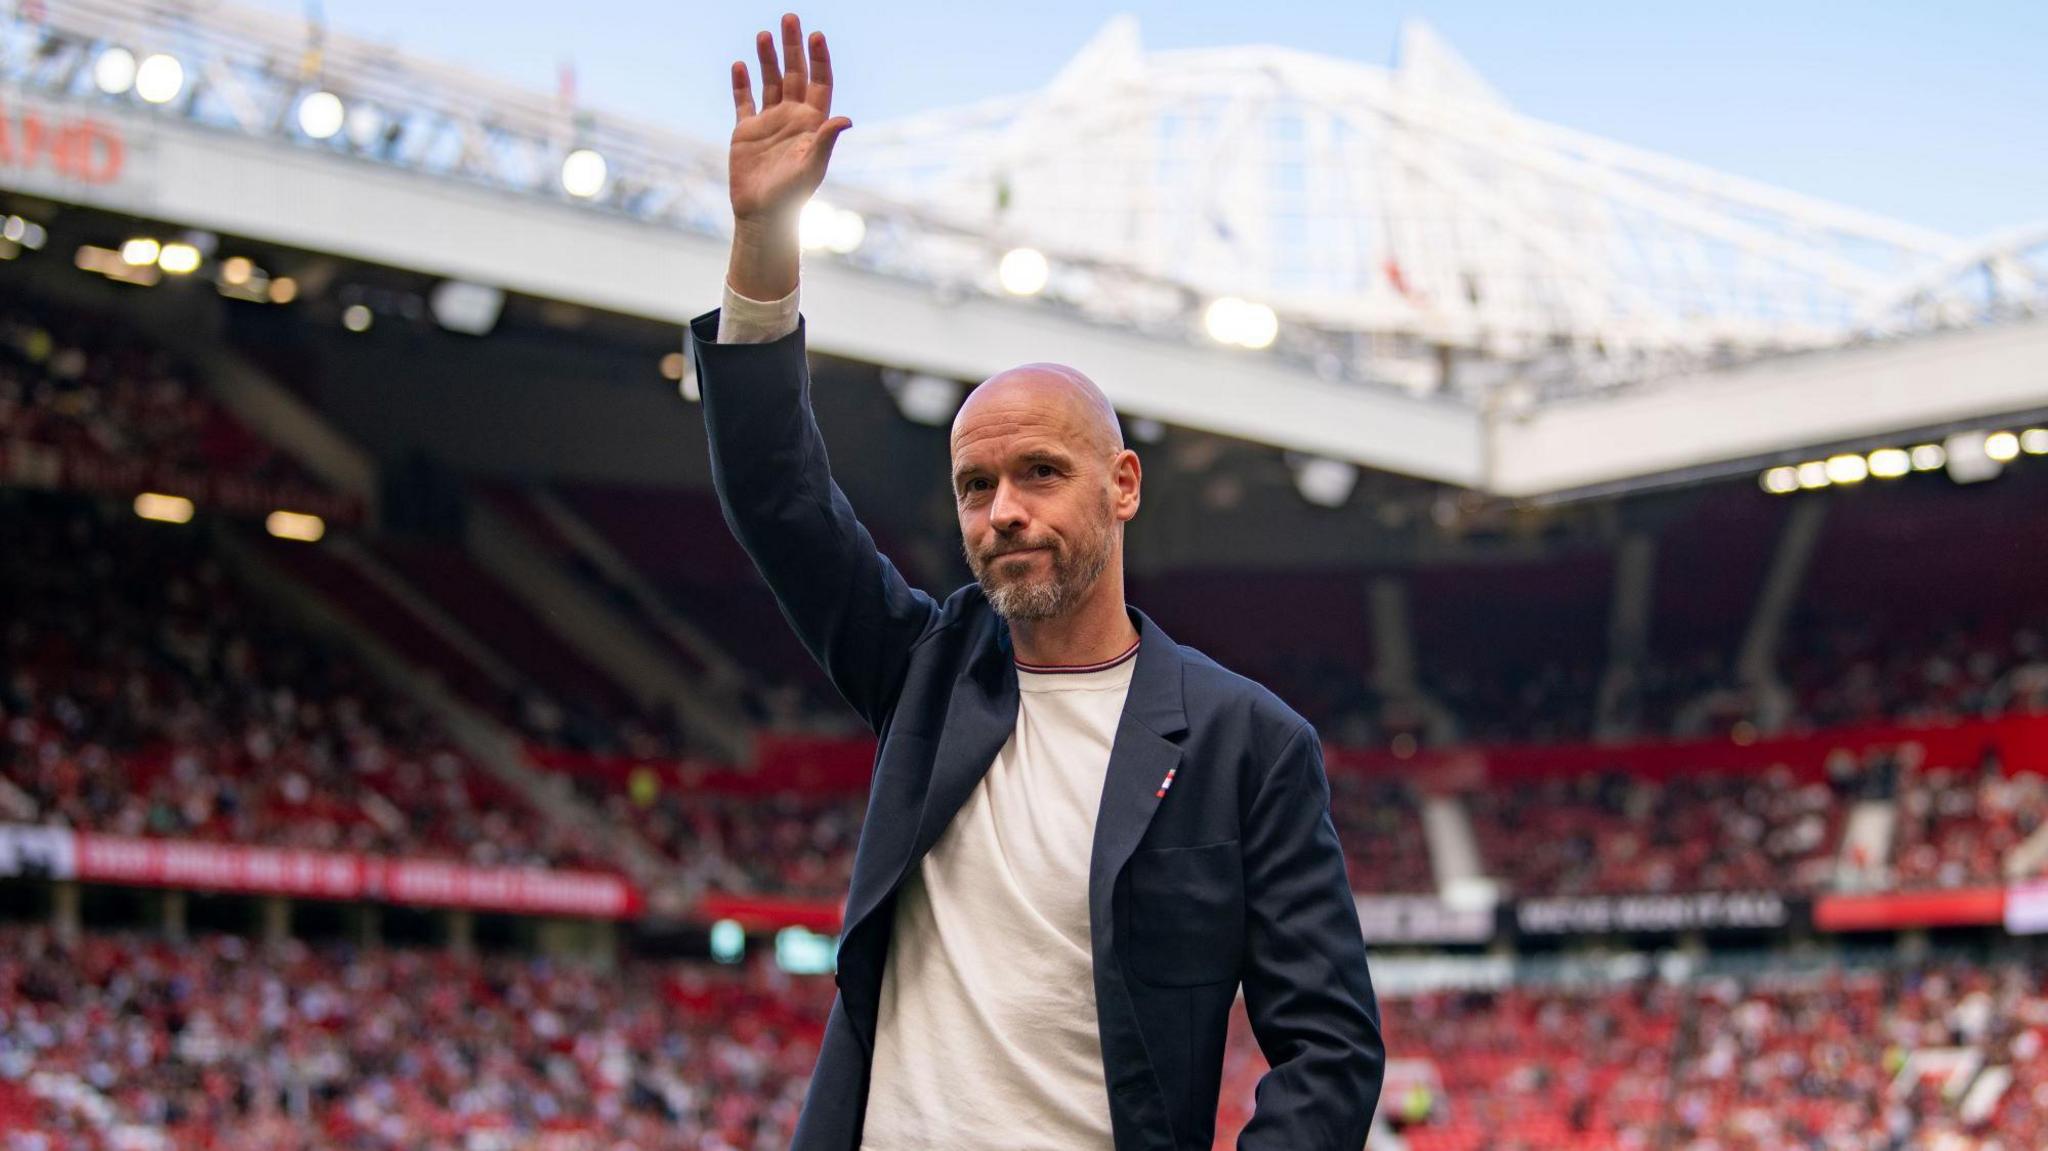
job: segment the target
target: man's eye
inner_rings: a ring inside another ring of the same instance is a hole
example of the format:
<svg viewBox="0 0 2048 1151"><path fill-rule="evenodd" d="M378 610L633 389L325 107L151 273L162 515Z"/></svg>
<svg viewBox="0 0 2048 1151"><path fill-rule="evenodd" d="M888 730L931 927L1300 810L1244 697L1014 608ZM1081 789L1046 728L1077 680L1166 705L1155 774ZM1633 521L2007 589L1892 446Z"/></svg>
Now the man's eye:
<svg viewBox="0 0 2048 1151"><path fill-rule="evenodd" d="M1048 478L1057 473L1056 469L1047 464L1041 464L1034 467L1034 473L1043 478Z"/></svg>

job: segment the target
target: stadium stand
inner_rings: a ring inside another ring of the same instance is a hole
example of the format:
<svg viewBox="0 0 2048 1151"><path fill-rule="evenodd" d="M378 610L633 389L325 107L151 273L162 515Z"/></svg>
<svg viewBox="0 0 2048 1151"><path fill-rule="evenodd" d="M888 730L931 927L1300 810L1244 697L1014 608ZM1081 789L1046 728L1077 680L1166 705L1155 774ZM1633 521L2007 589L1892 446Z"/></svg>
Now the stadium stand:
<svg viewBox="0 0 2048 1151"><path fill-rule="evenodd" d="M2022 875L2008 875L2006 860L2048 823L2048 784L2038 770L2008 773L1997 751L1987 748L1983 760L1973 768L1940 767L1911 774L1900 798L1900 826L1893 868L1893 883L1900 888L1959 888L1999 884ZM2040 873L2039 864L2028 871Z"/></svg>
<svg viewBox="0 0 2048 1151"><path fill-rule="evenodd" d="M1553 894L1739 889L1774 882L1809 891L1824 884L1845 809L1812 780L1795 785L1781 774L1655 783L1604 773L1602 754L1588 752L1580 775L1517 792L1484 789L1465 795L1491 873L1513 872L1518 891ZM267 555L373 628L380 637L542 746L617 751L645 760L676 759L694 746L676 716L647 716L616 684L545 629L527 626L527 609L457 547L388 538L355 547L410 598L430 604L500 666L497 676L334 549L269 545ZM1552 742L1588 731L1597 652L1579 641L1597 634L1610 557L1593 552L1549 563L1435 571L1418 588L1414 622L1429 688L1460 710L1464 733L1483 742ZM167 356L73 316L70 328L21 305L6 323L17 428L37 442L89 445L305 482L286 456L265 448L174 372ZM1385 740L1385 703L1371 685L1371 633L1358 576L1215 573L1158 578L1142 586L1157 614L1221 657L1262 677L1323 725L1333 743ZM743 691L750 721L766 730L815 728L831 700L706 498L672 491L576 487L566 501L722 644L771 669ZM1809 622L1791 631L1798 728L2039 710L2048 696L2040 630L2022 623L1968 645L1956 634L1885 648L1885 662ZM782 812L690 792L686 782L632 791L630 774L577 778L584 792L667 854L692 882L727 891L829 898L849 865L859 800L791 796ZM2010 783L1987 784L1982 816L1965 813L1947 766L1909 790L1895 854L1900 884L1949 887L1998 880L2002 859L2040 824L2030 764ZM1434 885L1415 804L1403 788L1340 782L1334 809L1362 893L1430 891ZM1780 521L1749 496L1708 499L1663 533L1682 563L1699 535L1735 541L1725 562L1752 575L1715 585L1751 583ZM1824 555L1835 568L1872 563L1890 521L1856 504L1831 531ZM484 485L480 493L564 564L576 565L575 551L514 487ZM1729 630L1742 597L1659 611L1676 647ZM1528 618L1473 619L1470 605L1503 601L1507 587L1544 605ZM2008 496L1963 518L1952 551L2019 506ZM1912 495L1913 531L1956 518L1942 495ZM2026 621L2033 583L2000 576L2010 619ZM1652 672L1652 714L1675 683L1713 680ZM442 764L473 795L495 795L482 774ZM1202 610L1225 600L1283 606L1258 614ZM488 851L533 857L533 846L499 833ZM748 860L760 843L786 849L770 864ZM188 830L164 808L153 815L155 830ZM301 833L309 842L340 837L332 825ZM191 544L179 563L204 562L203 545ZM1818 580L1814 599L1840 599L1832 585Z"/></svg>
<svg viewBox="0 0 2048 1151"><path fill-rule="evenodd" d="M311 485L309 477L291 458L245 428L209 397L193 371L128 325L108 315L9 294L0 295L0 424L11 441L38 445L138 475L224 476L257 482Z"/></svg>
<svg viewBox="0 0 2048 1151"><path fill-rule="evenodd" d="M688 618L724 651L743 658L747 679L740 702L749 723L778 731L848 731L845 706L784 621L773 598L728 530L712 493L637 486L578 484L562 486L558 494L566 506L638 570L671 607ZM900 557L903 549L890 549L885 535L881 546Z"/></svg>
<svg viewBox="0 0 2048 1151"><path fill-rule="evenodd" d="M2038 966L2017 959L1985 963L1953 961L1898 967L1770 971L1751 973L1570 988L1536 985L1383 995L1383 1021L1392 1063L1380 1112L1413 1151L1609 1151L1669 1147L1690 1151L1902 1147L1994 1151L2040 1146L2048 1114L2048 984ZM1215 1147L1227 1151L1252 1111L1254 1085L1267 1066L1240 1008L1234 1017ZM1995 1098L1968 1101L1943 1087L1960 1068L1994 1070Z"/></svg>
<svg viewBox="0 0 2048 1151"><path fill-rule="evenodd" d="M1485 788L1464 796L1491 875L1512 876L1515 890L1527 894L1566 895L1762 890L1812 891L1829 882L1844 807L1826 782L1778 770L1745 775L1702 775L1656 780L1611 773L1592 773L1515 788Z"/></svg>
<svg viewBox="0 0 2048 1151"><path fill-rule="evenodd" d="M1332 820L1343 843L1352 889L1363 894L1433 893L1438 885L1430 865L1430 852L1423 831L1420 809L1414 791L1403 782L1339 772L1330 779Z"/></svg>
<svg viewBox="0 0 2048 1151"><path fill-rule="evenodd" d="M1668 732L1681 737L1725 732L1748 712L1741 706L1699 709L1686 706L1734 685L1739 645L1763 587L1790 504L1747 485L1723 485L1700 490L1655 530L1656 556L1647 650L1631 697L1620 704L1631 728L1640 733Z"/></svg>
<svg viewBox="0 0 2048 1151"><path fill-rule="evenodd" d="M0 927L0 1114L9 1148L90 1151L146 1146L252 1151L284 1147L368 1151L490 1147L583 1148L762 1148L787 1146L833 990L830 981L792 977L761 961L738 968L629 961L617 970L531 958L252 942L235 935L203 935L181 942L129 933L96 933L63 942L45 928Z"/></svg>
<svg viewBox="0 0 2048 1151"><path fill-rule="evenodd" d="M488 662L489 650L462 646L460 638L421 617L410 603L398 597L405 590L371 573L377 570L352 561L360 552L335 546L308 548L279 542L266 545L264 556L290 577L297 580L358 621L414 665L475 706L516 724L530 739L543 740L560 725L559 710L526 689L511 675L492 673L498 665Z"/></svg>
<svg viewBox="0 0 2048 1151"><path fill-rule="evenodd" d="M714 759L679 716L644 708L460 545L343 522L317 547L267 540L229 520L180 526L140 523L109 498L165 476L342 502L207 397L204 380L104 313L0 300L0 407L8 443L58 452L84 490L0 493L0 593L6 596L0 795L13 821L127 836L617 873L618 851L536 805L454 744L441 722L335 643L286 619L222 562L232 538L524 741L527 761L561 776L618 834L652 846L678 889L772 922L836 923L863 814L867 743L783 622L705 492L670 487L466 480L464 488L711 686L711 666L656 615L671 611L749 673L728 698L763 747L751 766ZM1578 542L1515 557L1404 568L1419 695L1454 720L1441 731L1379 682L1369 571L1182 570L1132 579L1132 598L1182 639L1266 683L1320 726L1329 747L1332 815L1360 901L1442 896L1445 809L1467 820L1478 870L1510 899L1757 893L1819 902L1842 886L1852 814L1872 804L1895 816L1881 858L1853 860L1862 889L1977 894L2048 874L2048 761L1992 724L1980 745L1925 754L1915 733L2048 712L2042 557L2000 535L2044 490L2025 474L1985 492L1928 484L1834 499L1777 650L1788 706L1779 732L1760 730L1761 698L1735 680L1735 652L1787 521L1785 502L1723 486L1650 523L1658 551L1648 646L1623 711L1630 740L1595 739L1616 555ZM755 958L741 970L630 959L608 975L578 959L363 950L271 940L0 928L0 1124L43 1149L121 1147L139 1130L208 1148L478 1146L776 1148L786 1145L831 989ZM1410 1151L1638 1149L1925 1146L1987 1151L2037 1146L2048 1123L2048 1006L2033 967L2005 959L1832 975L1764 974L1565 988L1539 983L1387 995L1384 1017L1398 1066L1382 1113ZM1243 1033L1229 1055L1217 1147L1246 1120L1262 1056ZM540 501L556 498L661 597L652 608L574 539ZM1935 1083L1960 1058L1986 1088L1968 1107Z"/></svg>
<svg viewBox="0 0 2048 1151"><path fill-rule="evenodd" d="M1567 742L1590 737L1606 623L1604 613L1614 565L1610 555L1592 551L1538 562L1444 566L1415 580L1413 630L1419 677L1427 690L1458 717L1458 738L1464 742Z"/></svg>
<svg viewBox="0 0 2048 1151"><path fill-rule="evenodd" d="M1385 1022L1391 1050L1418 1051L1427 1050L1437 1067L1444 1096L1459 1104L1425 1112L1411 1100L1390 1100L1395 1116L1420 1118L1408 1127L1408 1143L1418 1151L1475 1151L1512 1135L1536 1150L1567 1147L1596 1149L1619 1146L1626 1133L1653 1130L1664 1104L1669 1047L1679 1031L1680 997L1670 988L1646 985L1628 990L1578 994L1512 989L1494 994L1438 993L1390 1001Z"/></svg>
<svg viewBox="0 0 2048 1151"><path fill-rule="evenodd" d="M1689 1045L1676 1064L1675 1146L1691 1150L1725 1146L1884 1145L1975 1148L2040 1146L2044 1098L2037 1092L2007 1088L1972 1120L1947 1088L1958 1057L2038 1078L2048 999L2038 967L2019 963L1985 966L1955 963L1887 973L1832 973L1816 978L1774 976L1710 981L1694 993Z"/></svg>
<svg viewBox="0 0 2048 1151"><path fill-rule="evenodd" d="M1316 723L1327 741L1368 747L1383 741L1382 701L1372 679L1373 639L1363 575L1355 572L1236 571L1224 569L1183 571L1126 581L1130 598L1178 640L1265 684Z"/></svg>
<svg viewBox="0 0 2048 1151"><path fill-rule="evenodd" d="M545 742L588 747L611 747L652 738L662 748L677 747L682 738L673 717L651 717L612 679L546 626L536 626L532 610L459 546L429 541L385 540L376 550L377 557L473 636L509 662L529 684L545 685L547 704L530 703L521 710L526 726Z"/></svg>
<svg viewBox="0 0 2048 1151"><path fill-rule="evenodd" d="M610 817L625 823L676 862L678 871L691 885L730 895L773 895L834 904L845 895L851 877L854 851L864 810L863 795L809 795L794 791L769 794L725 794L680 783L649 782L647 776L629 778L624 788L597 787L587 775L578 781Z"/></svg>
<svg viewBox="0 0 2048 1151"><path fill-rule="evenodd" d="M2044 673L2043 623L2048 623L2048 553L2014 525L2026 524L2048 492L2039 469L2028 469L1964 492L1945 484L1905 485L1894 491L1847 491L1833 498L1785 644L1785 678L1798 697L1800 726L1835 727L1878 717L1935 721L2037 706Z"/></svg>
<svg viewBox="0 0 2048 1151"><path fill-rule="evenodd" d="M44 927L0 926L0 1112L17 1144L60 1150L129 1146L140 1130L157 1130L180 1146L354 1148L507 1146L773 1149L786 1146L832 992L828 980L786 974L759 960L737 967L628 958L612 968L512 954L491 956L201 934L184 940L105 930L65 941ZM1922 964L1776 969L1571 987L1543 984L1390 993L1381 1002L1393 1065L1382 1110L1390 1129L1413 1151L1620 1151L1633 1148L1932 1147L2003 1151L2035 1146L2048 1127L2048 984L2037 964L1946 959ZM1240 1008L1233 1020L1215 1147L1234 1147L1265 1063ZM1996 1090L1965 1098L1942 1088L1958 1068L1993 1070Z"/></svg>
<svg viewBox="0 0 2048 1151"><path fill-rule="evenodd" d="M427 713L388 692L364 667L285 622L222 568L204 533L150 523L62 494L0 493L0 522L10 545L0 559L0 583L11 606L5 633L5 779L27 800L26 820L125 835L156 835L380 854L444 856L481 864L544 862L584 866L602 862L602 852L531 809L456 748Z"/></svg>

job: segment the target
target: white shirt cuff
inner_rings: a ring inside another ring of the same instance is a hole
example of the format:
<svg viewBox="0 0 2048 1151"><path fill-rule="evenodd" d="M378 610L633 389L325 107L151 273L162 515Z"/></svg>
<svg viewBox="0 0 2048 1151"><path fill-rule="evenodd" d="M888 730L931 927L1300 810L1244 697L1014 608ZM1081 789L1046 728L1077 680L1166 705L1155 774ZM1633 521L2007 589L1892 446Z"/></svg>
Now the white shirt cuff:
<svg viewBox="0 0 2048 1151"><path fill-rule="evenodd" d="M798 289L794 288L781 299L767 302L754 300L740 294L727 283L720 315L717 336L717 343L766 343L781 339L796 329L798 322Z"/></svg>

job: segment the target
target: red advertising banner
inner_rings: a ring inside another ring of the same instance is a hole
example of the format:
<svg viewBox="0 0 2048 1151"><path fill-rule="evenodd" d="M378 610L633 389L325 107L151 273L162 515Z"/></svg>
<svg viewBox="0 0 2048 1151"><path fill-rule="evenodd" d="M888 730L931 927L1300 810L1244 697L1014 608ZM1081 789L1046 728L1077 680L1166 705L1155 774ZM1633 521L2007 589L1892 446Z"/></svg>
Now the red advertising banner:
<svg viewBox="0 0 2048 1151"><path fill-rule="evenodd" d="M1939 891L1878 893L1853 895L1824 895L1815 900L1814 921L1816 929L1829 932L1882 931L1935 927L2003 925L2005 918L2006 892L2000 888L1977 888Z"/></svg>
<svg viewBox="0 0 2048 1151"><path fill-rule="evenodd" d="M524 914L620 919L639 914L642 896L624 877L605 873L528 868L482 868L436 860L252 847L182 840L112 836L88 832L73 834L72 876L80 881L337 900L362 900Z"/></svg>
<svg viewBox="0 0 2048 1151"><path fill-rule="evenodd" d="M826 934L838 934L843 924L843 904L838 901L727 894L712 892L701 897L693 909L692 917L707 922L731 918L750 931L767 931L795 925Z"/></svg>

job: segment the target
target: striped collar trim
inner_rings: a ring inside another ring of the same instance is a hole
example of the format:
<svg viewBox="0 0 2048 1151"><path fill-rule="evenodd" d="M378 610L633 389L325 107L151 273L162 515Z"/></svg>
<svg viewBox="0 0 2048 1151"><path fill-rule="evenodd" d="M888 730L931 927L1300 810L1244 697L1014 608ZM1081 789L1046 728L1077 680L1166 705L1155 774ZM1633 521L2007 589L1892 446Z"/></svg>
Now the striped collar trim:
<svg viewBox="0 0 2048 1151"><path fill-rule="evenodd" d="M1117 656L1107 660L1086 664L1073 665L1051 664L1034 664L1019 660L1014 661L1018 671L1035 674L1078 674L1102 671L1118 666L1134 657L1141 641L1135 639L1129 648Z"/></svg>

